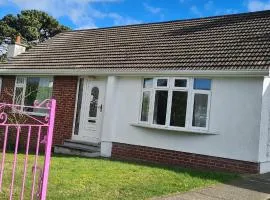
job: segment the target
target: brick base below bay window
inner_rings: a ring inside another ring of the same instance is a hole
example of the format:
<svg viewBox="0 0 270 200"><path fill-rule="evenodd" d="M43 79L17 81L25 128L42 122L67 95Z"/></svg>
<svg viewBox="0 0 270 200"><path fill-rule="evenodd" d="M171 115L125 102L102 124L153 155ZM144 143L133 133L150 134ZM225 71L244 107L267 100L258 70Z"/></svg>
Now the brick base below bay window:
<svg viewBox="0 0 270 200"><path fill-rule="evenodd" d="M212 169L222 171L242 173L259 173L259 163L249 162L223 158L203 155L184 152L170 150L141 146L133 145L118 143L113 143L112 148L112 158L129 160L140 161L162 164L169 165L186 167L202 169Z"/></svg>

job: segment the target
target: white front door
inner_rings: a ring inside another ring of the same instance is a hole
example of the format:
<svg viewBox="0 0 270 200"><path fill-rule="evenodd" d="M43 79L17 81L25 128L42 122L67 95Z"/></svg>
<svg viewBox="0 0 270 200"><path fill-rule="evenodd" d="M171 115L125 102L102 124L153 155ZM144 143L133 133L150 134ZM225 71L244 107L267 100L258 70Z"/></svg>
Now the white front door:
<svg viewBox="0 0 270 200"><path fill-rule="evenodd" d="M97 78L95 79L84 79L82 99L81 105L80 120L79 129L78 134L75 139L78 139L83 141L92 142L100 142L101 135L102 115L104 107L105 80L106 79Z"/></svg>

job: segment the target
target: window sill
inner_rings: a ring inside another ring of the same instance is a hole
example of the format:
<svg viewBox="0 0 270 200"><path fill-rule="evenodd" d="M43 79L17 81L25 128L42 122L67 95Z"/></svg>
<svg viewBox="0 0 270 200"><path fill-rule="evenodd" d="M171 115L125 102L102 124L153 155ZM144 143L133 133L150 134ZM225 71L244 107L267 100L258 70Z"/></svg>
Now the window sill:
<svg viewBox="0 0 270 200"><path fill-rule="evenodd" d="M171 127L163 127L152 125L140 123L131 123L130 125L132 126L145 128L154 129L164 130L171 131L187 133L191 133L205 135L218 135L218 133L216 132L211 132L202 130L194 129L183 129Z"/></svg>
<svg viewBox="0 0 270 200"><path fill-rule="evenodd" d="M44 117L48 114L44 113L30 112L23 112L26 113L28 115L33 116Z"/></svg>
<svg viewBox="0 0 270 200"><path fill-rule="evenodd" d="M31 112L23 111L19 111L21 112L16 111L12 111L13 114L20 113L18 114L33 116L42 117L44 117L48 114L44 113Z"/></svg>

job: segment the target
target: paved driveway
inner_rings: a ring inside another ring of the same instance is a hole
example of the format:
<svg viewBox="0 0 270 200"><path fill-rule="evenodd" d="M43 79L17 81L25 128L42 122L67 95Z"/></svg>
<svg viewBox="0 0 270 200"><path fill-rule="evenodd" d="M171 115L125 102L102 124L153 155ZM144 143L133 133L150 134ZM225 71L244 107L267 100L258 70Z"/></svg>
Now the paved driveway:
<svg viewBox="0 0 270 200"><path fill-rule="evenodd" d="M154 200L270 200L270 173L266 173L268 174L250 176L225 184L220 184L210 187L189 192L177 195L159 198Z"/></svg>

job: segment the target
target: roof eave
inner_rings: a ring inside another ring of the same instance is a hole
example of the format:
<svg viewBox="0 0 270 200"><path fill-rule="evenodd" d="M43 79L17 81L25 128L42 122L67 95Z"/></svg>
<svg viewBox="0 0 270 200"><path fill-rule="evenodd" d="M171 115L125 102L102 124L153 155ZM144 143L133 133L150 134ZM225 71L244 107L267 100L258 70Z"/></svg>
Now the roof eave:
<svg viewBox="0 0 270 200"><path fill-rule="evenodd" d="M219 70L182 70L172 69L174 70L166 69L111 69L103 68L105 69L95 68L91 69L86 69L0 69L0 75L18 75L16 74L25 75L42 75L65 76L107 76L111 75L120 76L159 76L170 75L193 76L214 76L219 77L217 76L224 77L226 76L231 77L256 77L269 76L269 69L257 69L247 70L243 69L239 70L223 70L225 69Z"/></svg>

